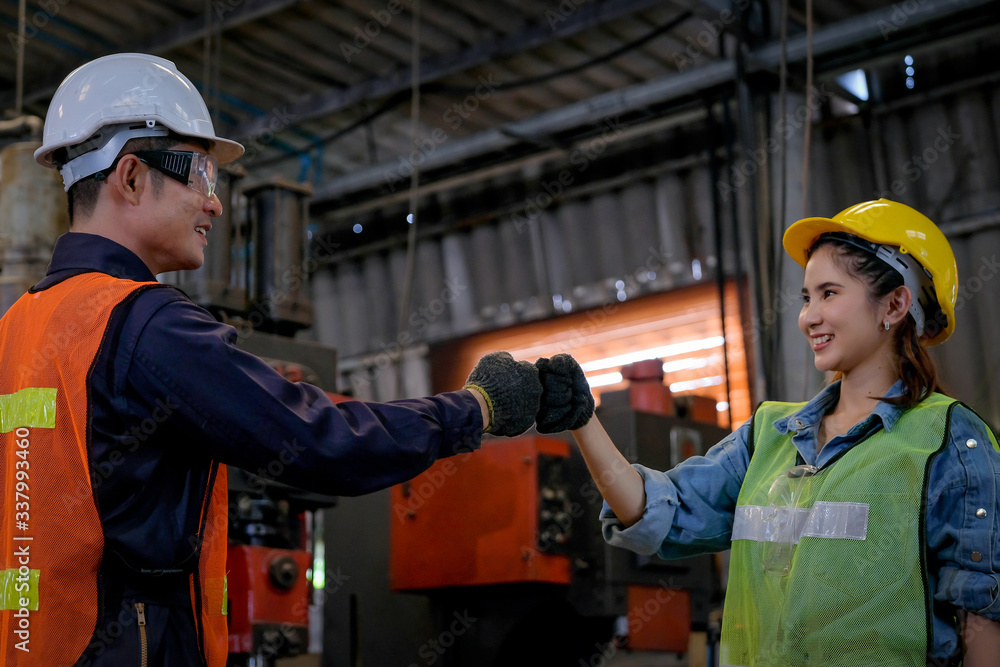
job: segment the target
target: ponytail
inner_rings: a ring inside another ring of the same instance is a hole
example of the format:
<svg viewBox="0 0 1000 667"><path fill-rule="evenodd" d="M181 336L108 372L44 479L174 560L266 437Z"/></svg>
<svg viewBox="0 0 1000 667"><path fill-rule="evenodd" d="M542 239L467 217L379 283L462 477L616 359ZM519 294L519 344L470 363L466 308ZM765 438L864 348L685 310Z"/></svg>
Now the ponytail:
<svg viewBox="0 0 1000 667"><path fill-rule="evenodd" d="M885 402L906 409L918 404L934 392L944 392L938 377L936 365L923 344L917 338L915 321L909 315L900 324L896 331L897 373L903 383L903 393L897 397L880 399Z"/></svg>

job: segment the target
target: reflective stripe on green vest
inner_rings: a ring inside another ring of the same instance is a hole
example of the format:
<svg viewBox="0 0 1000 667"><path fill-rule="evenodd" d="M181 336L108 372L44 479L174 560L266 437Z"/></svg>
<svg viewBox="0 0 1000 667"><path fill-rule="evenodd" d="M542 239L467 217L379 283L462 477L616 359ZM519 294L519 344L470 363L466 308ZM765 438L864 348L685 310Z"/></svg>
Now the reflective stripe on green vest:
<svg viewBox="0 0 1000 667"><path fill-rule="evenodd" d="M953 400L937 393L902 414L890 432L879 430L794 488L801 497L795 508L776 507L768 499L773 482L797 464L790 434L783 436L772 427L775 420L796 413L804 404L764 403L753 416L754 452L738 498L728 585L723 619L721 664L742 667L804 666L855 667L862 665L925 666L929 647L930 600L927 591L922 528L924 488L930 461L946 444L946 425ZM768 563L783 562L789 565L785 575Z"/></svg>

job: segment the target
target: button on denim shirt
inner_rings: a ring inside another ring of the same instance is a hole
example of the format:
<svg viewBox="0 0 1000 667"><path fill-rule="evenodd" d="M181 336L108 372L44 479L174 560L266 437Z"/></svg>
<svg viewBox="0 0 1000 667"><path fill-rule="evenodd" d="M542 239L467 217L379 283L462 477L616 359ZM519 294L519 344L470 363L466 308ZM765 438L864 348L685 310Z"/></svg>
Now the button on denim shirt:
<svg viewBox="0 0 1000 667"><path fill-rule="evenodd" d="M933 460L928 478L926 523L929 587L934 600L944 605L935 605L933 657L953 656L959 649L959 639L947 618L949 605L1000 621L1000 577L996 574L1000 559L1000 457L991 445L988 426L971 410L959 404L952 412L948 446ZM702 456L692 458L665 472L634 465L644 480L646 499L645 515L636 523L626 529L605 503L601 516L606 542L643 554L657 553L666 560L729 549L735 508L749 460L747 445L750 426L749 420ZM838 435L820 449L816 434L822 418L839 400L839 381L823 389L799 411L772 424L781 435L792 433L792 441L805 463L821 467L879 428L890 433L904 410L880 400L869 416L842 435ZM903 385L897 381L886 396L899 396Z"/></svg>

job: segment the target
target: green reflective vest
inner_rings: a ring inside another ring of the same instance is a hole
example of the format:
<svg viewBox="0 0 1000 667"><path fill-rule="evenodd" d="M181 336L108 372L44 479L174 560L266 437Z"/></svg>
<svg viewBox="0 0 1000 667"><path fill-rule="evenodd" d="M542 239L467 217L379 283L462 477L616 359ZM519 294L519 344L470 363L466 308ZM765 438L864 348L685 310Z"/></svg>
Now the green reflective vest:
<svg viewBox="0 0 1000 667"><path fill-rule="evenodd" d="M732 553L722 629L721 665L748 667L807 666L842 667L927 665L931 635L931 602L927 582L924 525L925 484L932 459L947 445L947 423L954 400L936 393L902 414L890 433L880 429L811 476L788 476L798 456L789 434L783 436L772 427L775 420L796 413L805 404L763 403L754 415L752 457L738 499L733 534Z"/></svg>

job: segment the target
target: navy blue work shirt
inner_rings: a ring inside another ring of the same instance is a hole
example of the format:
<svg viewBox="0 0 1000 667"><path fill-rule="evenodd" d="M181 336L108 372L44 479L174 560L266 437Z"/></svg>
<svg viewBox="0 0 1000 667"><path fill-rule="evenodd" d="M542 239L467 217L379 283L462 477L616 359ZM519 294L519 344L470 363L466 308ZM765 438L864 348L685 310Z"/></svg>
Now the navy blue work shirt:
<svg viewBox="0 0 1000 667"><path fill-rule="evenodd" d="M959 638L946 617L957 607L1000 622L1000 456L991 445L988 426L972 411L959 404L952 413L947 446L930 466L926 495L926 536L930 593L935 601L933 657L946 659L959 651ZM611 544L646 554L658 553L665 558L677 558L729 549L737 500L750 459L747 443L751 424L750 419L701 457L692 457L669 471L657 471L635 464L644 481L646 497L644 516L626 529L605 503L601 516L605 539ZM868 417L821 447L816 435L823 416L840 400L840 381L823 389L795 414L775 421L771 426L783 435L792 434L792 442L806 464L822 467L877 429L891 431L904 410L880 400ZM902 382L895 383L886 394L889 398L902 394Z"/></svg>
<svg viewBox="0 0 1000 667"><path fill-rule="evenodd" d="M379 490L414 477L441 458L479 448L483 428L480 405L467 390L379 404L351 401L334 404L324 391L310 384L289 382L262 360L236 347L236 329L219 322L174 287L156 287L141 291L114 311L90 378L90 458L92 488L82 479L63 496L67 508L96 498L105 535L105 571L114 580L112 569L165 570L194 566L200 509L213 459L300 488L330 495L358 495ZM136 281L155 281L150 269L130 250L102 236L72 232L58 238L46 277L33 288L40 291L79 273L98 272ZM186 589L161 592L161 603L175 611L149 607L151 643L159 631L165 650L174 643L184 646L170 664L191 664L190 604ZM111 630L135 621L127 601L142 596L127 587L103 591L106 645L97 640L82 664L114 664L122 643ZM153 627L157 614L163 614L163 622Z"/></svg>

